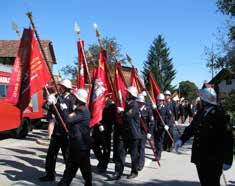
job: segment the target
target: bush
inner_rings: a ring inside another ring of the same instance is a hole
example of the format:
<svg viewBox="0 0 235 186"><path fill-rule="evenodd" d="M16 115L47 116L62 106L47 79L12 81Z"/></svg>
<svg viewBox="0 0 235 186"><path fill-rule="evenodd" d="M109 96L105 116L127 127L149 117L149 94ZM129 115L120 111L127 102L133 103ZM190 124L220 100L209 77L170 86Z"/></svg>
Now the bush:
<svg viewBox="0 0 235 186"><path fill-rule="evenodd" d="M231 122L234 127L235 127L235 91L232 91L231 93L222 100L221 99L221 103L226 111L227 111L231 118Z"/></svg>

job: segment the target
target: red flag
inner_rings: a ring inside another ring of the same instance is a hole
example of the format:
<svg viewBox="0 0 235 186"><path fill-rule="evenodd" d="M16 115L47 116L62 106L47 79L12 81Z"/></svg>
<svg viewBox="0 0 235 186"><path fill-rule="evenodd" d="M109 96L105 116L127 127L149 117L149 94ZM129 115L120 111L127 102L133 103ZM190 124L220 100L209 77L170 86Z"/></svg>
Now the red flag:
<svg viewBox="0 0 235 186"><path fill-rule="evenodd" d="M156 105L157 101L157 95L160 94L160 90L151 72L149 72L149 79L151 87L152 102L153 101Z"/></svg>
<svg viewBox="0 0 235 186"><path fill-rule="evenodd" d="M115 65L115 77L114 84L116 89L115 89L117 93L116 93L117 95L116 102L118 106L124 108L125 106L125 105L126 90L125 89L127 88L124 77L121 70L121 64L116 62Z"/></svg>
<svg viewBox="0 0 235 186"><path fill-rule="evenodd" d="M94 86L91 85L88 90L88 100L87 105L89 109L90 107L90 106L92 91L93 90L92 87ZM99 67L94 67L92 71L92 79L91 77L92 81L95 80L97 69Z"/></svg>
<svg viewBox="0 0 235 186"><path fill-rule="evenodd" d="M131 73L131 80L130 85L136 87L139 93L143 92L145 89L146 91L146 89L141 81L135 68L133 67L132 66Z"/></svg>
<svg viewBox="0 0 235 186"><path fill-rule="evenodd" d="M49 82L51 78L47 67L46 66L39 48L37 42L34 37L34 31L30 29L24 29L24 31L17 54L15 60L14 64L6 97L6 100L10 103L17 105L23 111L29 105L32 95L37 92Z"/></svg>
<svg viewBox="0 0 235 186"><path fill-rule="evenodd" d="M102 50L99 55L98 66L96 71L96 75L94 80L93 81L91 96L90 105L91 116L90 127L92 127L96 124L102 120L102 113L106 103L106 96L110 91L106 74L105 67L105 61L107 58L106 51Z"/></svg>
<svg viewBox="0 0 235 186"><path fill-rule="evenodd" d="M86 58L84 51L84 42L83 40L79 40L77 43L78 51L78 68L77 83L77 87L80 88L85 88L85 80L88 79L90 83L90 80L91 82L90 78L88 66Z"/></svg>
<svg viewBox="0 0 235 186"><path fill-rule="evenodd" d="M131 70L130 84L132 86L136 87L137 89L137 83L135 75L135 70L133 66Z"/></svg>

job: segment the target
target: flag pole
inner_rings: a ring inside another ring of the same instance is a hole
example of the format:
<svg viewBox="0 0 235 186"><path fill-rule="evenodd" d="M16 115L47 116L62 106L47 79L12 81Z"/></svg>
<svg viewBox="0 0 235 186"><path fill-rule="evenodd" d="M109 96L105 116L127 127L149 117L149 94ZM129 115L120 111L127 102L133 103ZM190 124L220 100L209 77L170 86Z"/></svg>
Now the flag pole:
<svg viewBox="0 0 235 186"><path fill-rule="evenodd" d="M132 65L132 69L133 67L135 71L138 79L139 79L139 83L140 81L142 88L143 86L145 90L147 94L147 95L149 98L152 104L153 104L153 101L149 93L146 88L143 84L139 77L137 72L136 71L132 62L132 60L129 55L126 54L128 62ZM157 108L155 110L157 113L162 125L163 125L164 128L165 126L166 125L159 112ZM165 129L165 130L167 133L169 137L173 143L174 145L175 143L175 142L172 136L169 131Z"/></svg>
<svg viewBox="0 0 235 186"><path fill-rule="evenodd" d="M56 82L55 80L49 64L48 61L48 60L45 53L41 43L40 38L36 29L35 25L33 21L32 14L32 12L27 12L26 15L27 15L34 30L39 46L43 56L44 60L45 61L50 74L56 89L57 93L59 94L58 88L57 87ZM63 126L66 132L68 133L68 130L65 123L64 122L56 106L54 105L56 104L52 104L54 109L55 109L55 111L61 122L61 123ZM48 90L46 86L45 85L45 89L48 96L50 95Z"/></svg>
<svg viewBox="0 0 235 186"><path fill-rule="evenodd" d="M160 164L159 159L156 153L156 150L155 150L152 142L151 139L149 139L147 138L148 141L152 150L156 160L160 168ZM143 128L147 136L148 132L146 126L142 117L141 116L140 121L141 125Z"/></svg>
<svg viewBox="0 0 235 186"><path fill-rule="evenodd" d="M121 71L119 64L120 64L117 59L116 54L113 47L111 43L109 44L111 53L115 60L115 62L117 65L118 70ZM117 87L115 87L115 92L114 90L115 94L116 100L119 100L118 91ZM127 87L127 84L124 78L122 72L120 75L123 80L125 86ZM118 104L119 104L120 107L121 102L120 104L120 100Z"/></svg>
<svg viewBox="0 0 235 186"><path fill-rule="evenodd" d="M94 67L97 67L97 64L96 64L92 54L88 49L88 56L90 60Z"/></svg>
<svg viewBox="0 0 235 186"><path fill-rule="evenodd" d="M32 14L32 12L27 12L26 15L27 15L34 30L37 40L43 56L44 60L45 61L49 71L54 84L57 92L59 93L56 83L56 81L55 80L49 64L48 61L47 57L43 48L41 42L39 35L36 29L36 27L33 21Z"/></svg>
<svg viewBox="0 0 235 186"><path fill-rule="evenodd" d="M85 68L87 72L88 76L88 81L90 85L91 83L91 79L87 63L86 56L84 50L84 48L81 41L80 34L80 29L77 23L78 22L75 22L74 27L74 29L78 36L78 41L81 47L83 57L85 61ZM79 71L78 72L79 74Z"/></svg>
<svg viewBox="0 0 235 186"><path fill-rule="evenodd" d="M108 80L112 90L112 92L116 92L114 90L112 79L111 74L109 67L107 63L107 62L106 60L105 65L107 70ZM96 23L93 25L96 32L96 37L97 35L98 40L101 50L107 50L103 47L102 42L100 36L100 32L99 32L97 24Z"/></svg>

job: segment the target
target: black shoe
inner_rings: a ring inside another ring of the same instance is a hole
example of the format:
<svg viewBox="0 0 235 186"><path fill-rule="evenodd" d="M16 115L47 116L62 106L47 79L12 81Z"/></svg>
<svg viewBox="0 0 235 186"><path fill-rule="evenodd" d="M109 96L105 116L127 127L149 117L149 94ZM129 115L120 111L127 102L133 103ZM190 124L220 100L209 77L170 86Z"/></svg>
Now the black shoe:
<svg viewBox="0 0 235 186"><path fill-rule="evenodd" d="M63 181L59 181L57 184L57 186L68 186L70 184L67 184L67 183Z"/></svg>
<svg viewBox="0 0 235 186"><path fill-rule="evenodd" d="M39 178L40 182L44 182L55 181L55 176L51 176L47 175Z"/></svg>
<svg viewBox="0 0 235 186"><path fill-rule="evenodd" d="M121 179L121 175L117 173L116 173L110 178L113 180L117 180Z"/></svg>
<svg viewBox="0 0 235 186"><path fill-rule="evenodd" d="M128 177L127 175L127 179L132 179L137 177L139 175L136 173L131 173Z"/></svg>

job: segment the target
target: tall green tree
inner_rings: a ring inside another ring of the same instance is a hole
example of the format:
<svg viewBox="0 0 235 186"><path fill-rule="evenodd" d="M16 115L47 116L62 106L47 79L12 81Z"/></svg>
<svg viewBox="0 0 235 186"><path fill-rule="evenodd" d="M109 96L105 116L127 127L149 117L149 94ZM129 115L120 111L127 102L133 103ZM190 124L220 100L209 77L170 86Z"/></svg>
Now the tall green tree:
<svg viewBox="0 0 235 186"><path fill-rule="evenodd" d="M190 81L181 81L179 84L179 88L178 92L180 93L180 97L183 97L188 100L191 101L197 98L198 96L198 87L195 85L196 84Z"/></svg>
<svg viewBox="0 0 235 186"><path fill-rule="evenodd" d="M101 38L103 47L107 50L108 56L108 61L110 65L111 71L113 68L114 58L111 53L109 46L110 42L112 44L116 54L118 60L120 60L120 62L126 64L124 56L121 52L121 46L117 41L115 37L111 38L105 37L107 38ZM68 77L73 80L76 80L77 76L78 60L77 56L76 59L72 62L71 63L63 67L59 70L62 77ZM87 51L85 48L85 53L86 53L88 64L91 63L90 59L87 54L88 49L91 53L92 53L94 61L97 63L100 50L100 47L97 41L96 43L95 43L88 45L88 47Z"/></svg>
<svg viewBox="0 0 235 186"><path fill-rule="evenodd" d="M219 11L224 14L228 15L230 11L232 0L217 0L216 3L217 6Z"/></svg>
<svg viewBox="0 0 235 186"><path fill-rule="evenodd" d="M149 89L149 80L148 75L149 77L149 70L152 73L161 91L168 90L172 91L176 88L175 87L171 85L172 80L174 80L176 73L172 62L172 58L170 56L170 51L162 35L158 35L158 37L154 39L154 40L150 47L147 55L147 59L144 63L144 70L142 71L145 84Z"/></svg>

